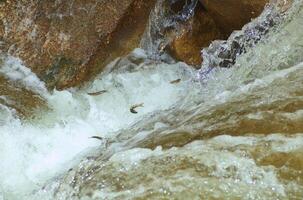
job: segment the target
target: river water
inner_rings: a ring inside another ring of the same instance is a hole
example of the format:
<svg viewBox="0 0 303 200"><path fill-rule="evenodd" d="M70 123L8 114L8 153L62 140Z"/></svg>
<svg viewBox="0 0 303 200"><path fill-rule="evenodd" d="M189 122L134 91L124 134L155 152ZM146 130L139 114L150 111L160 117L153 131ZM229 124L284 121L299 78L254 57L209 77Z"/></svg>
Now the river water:
<svg viewBox="0 0 303 200"><path fill-rule="evenodd" d="M26 120L18 118L12 108L0 105L0 199L233 199L303 199L303 11L301 2L297 1L283 21L274 28L259 42L248 49L246 53L238 56L235 64L230 68L214 68L201 78L201 73L182 62L172 64L148 59L147 53L141 49L135 49L130 55L115 60L94 80L79 88L48 92L42 82L16 58L4 56L1 64L0 73L10 80L19 84L46 99L49 109L38 109L34 117ZM138 113L129 112L133 105L141 105L134 110ZM101 90L107 91L99 95L88 95ZM2 95L3 101L9 101ZM95 135L101 138L90 138Z"/></svg>

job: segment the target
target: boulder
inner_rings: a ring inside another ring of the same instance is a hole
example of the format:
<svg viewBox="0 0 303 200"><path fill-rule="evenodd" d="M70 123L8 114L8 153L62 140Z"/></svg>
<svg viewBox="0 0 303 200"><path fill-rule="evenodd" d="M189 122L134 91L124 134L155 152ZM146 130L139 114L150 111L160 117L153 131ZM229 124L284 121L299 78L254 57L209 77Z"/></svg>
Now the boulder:
<svg viewBox="0 0 303 200"><path fill-rule="evenodd" d="M149 1L139 0L109 0L105 1L91 0L77 0L73 1L51 0L34 0L30 1L22 0L6 0L0 2L0 39L3 41L0 45L0 50L22 59L27 67L37 74L39 78L45 82L50 89L55 87L61 89L78 85L84 81L90 79L97 74L102 71L105 65L117 57L127 54L129 51L138 46L146 24L150 11L154 4L154 0Z"/></svg>
<svg viewBox="0 0 303 200"><path fill-rule="evenodd" d="M210 15L211 15L215 22L220 28L225 37L228 37L233 30L237 30L241 29L243 25L247 23L253 18L257 17L263 11L264 7L269 0L213 0L200 0L200 1Z"/></svg>
<svg viewBox="0 0 303 200"><path fill-rule="evenodd" d="M188 64L199 67L202 61L200 52L202 48L208 46L213 40L218 39L222 39L223 37L220 30L211 16L199 5L198 5L196 9L195 14L189 21L186 26L184 26L180 34L176 37L172 41L169 46L169 53L177 60L186 62Z"/></svg>
<svg viewBox="0 0 303 200"><path fill-rule="evenodd" d="M200 67L202 61L201 54L201 49L208 46L213 41L219 39L227 39L230 34L235 30L239 30L240 29L253 18L257 17L262 11L268 0L247 1L229 0L224 1L214 0L210 1L206 0L201 0L195 9L195 13L186 24L182 26L182 30L171 42L168 49L170 54L176 59L180 61L183 61L198 68Z"/></svg>

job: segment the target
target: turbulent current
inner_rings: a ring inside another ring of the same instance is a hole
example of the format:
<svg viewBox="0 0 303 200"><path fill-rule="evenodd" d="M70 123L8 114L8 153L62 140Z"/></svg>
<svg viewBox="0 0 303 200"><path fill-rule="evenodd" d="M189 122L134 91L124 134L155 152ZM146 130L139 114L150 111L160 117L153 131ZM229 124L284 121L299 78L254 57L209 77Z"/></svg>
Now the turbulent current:
<svg viewBox="0 0 303 200"><path fill-rule="evenodd" d="M48 108L38 108L32 118L20 119L13 106L15 101L0 93L0 200L19 199L233 199L303 199L303 10L301 1L297 1L285 16L259 41L246 48L244 53L238 55L232 68L214 68L198 71L181 62L172 64L151 60L143 49L136 49L126 57L115 59L98 77L80 88L48 92L43 83L16 58L4 54L1 58L0 73L7 79L33 92L46 100Z"/></svg>

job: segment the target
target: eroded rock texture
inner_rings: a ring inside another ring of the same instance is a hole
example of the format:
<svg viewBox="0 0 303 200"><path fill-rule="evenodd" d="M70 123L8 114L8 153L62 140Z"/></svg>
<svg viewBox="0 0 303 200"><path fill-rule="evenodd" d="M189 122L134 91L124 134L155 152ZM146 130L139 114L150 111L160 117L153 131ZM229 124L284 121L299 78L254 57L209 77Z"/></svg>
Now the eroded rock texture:
<svg viewBox="0 0 303 200"><path fill-rule="evenodd" d="M217 0L213 1L197 0L186 1L182 0L158 0L154 10L155 0L148 1L144 0L90 0L86 1L80 0L67 1L57 0L48 1L44 0L40 1L36 0L27 1L7 0L0 2L0 50L22 59L25 65L31 69L50 89L54 88L61 89L78 85L92 78L101 71L106 65L117 57L126 55L133 49L138 46L145 30L149 48L144 48L148 51L157 54L164 52L168 53L175 59L199 67L201 63L200 49L209 45L211 41L218 39L226 39L233 30L239 29L252 18L257 17L268 0L249 1L227 0L222 2ZM149 17L149 26L146 25Z"/></svg>
<svg viewBox="0 0 303 200"><path fill-rule="evenodd" d="M39 76L39 78L46 82L49 88L55 87L59 89L77 85L84 80L88 80L97 73L101 71L103 67L118 56L123 56L138 45L151 9L155 1L133 0L109 0L105 1L95 0L76 0L68 1L54 0L50 1L46 0L41 1L35 0L28 1L10 0L0 2L0 37L2 41L1 46L1 51L7 51L12 55L21 58L28 67Z"/></svg>

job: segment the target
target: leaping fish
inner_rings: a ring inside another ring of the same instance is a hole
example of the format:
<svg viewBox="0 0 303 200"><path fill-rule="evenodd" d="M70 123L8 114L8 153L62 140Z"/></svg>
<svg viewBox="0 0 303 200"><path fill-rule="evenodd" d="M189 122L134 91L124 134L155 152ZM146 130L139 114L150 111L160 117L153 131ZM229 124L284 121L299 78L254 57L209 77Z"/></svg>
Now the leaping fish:
<svg viewBox="0 0 303 200"><path fill-rule="evenodd" d="M135 109L139 107L144 107L144 103L140 103L142 104L136 104L130 107L130 112L136 114L138 113Z"/></svg>
<svg viewBox="0 0 303 200"><path fill-rule="evenodd" d="M90 138L94 139L103 140L105 139L99 136L91 136Z"/></svg>
<svg viewBox="0 0 303 200"><path fill-rule="evenodd" d="M172 81L170 81L170 84L176 84L180 82L182 80L180 78Z"/></svg>
<svg viewBox="0 0 303 200"><path fill-rule="evenodd" d="M91 96L97 96L102 94L108 92L107 90L103 90L96 92L94 92L86 93Z"/></svg>
<svg viewBox="0 0 303 200"><path fill-rule="evenodd" d="M108 147L110 143L108 140L109 139L104 138L100 136L90 136L92 137L88 137L92 139L97 139L103 141L104 141L105 147L105 148L109 148Z"/></svg>

